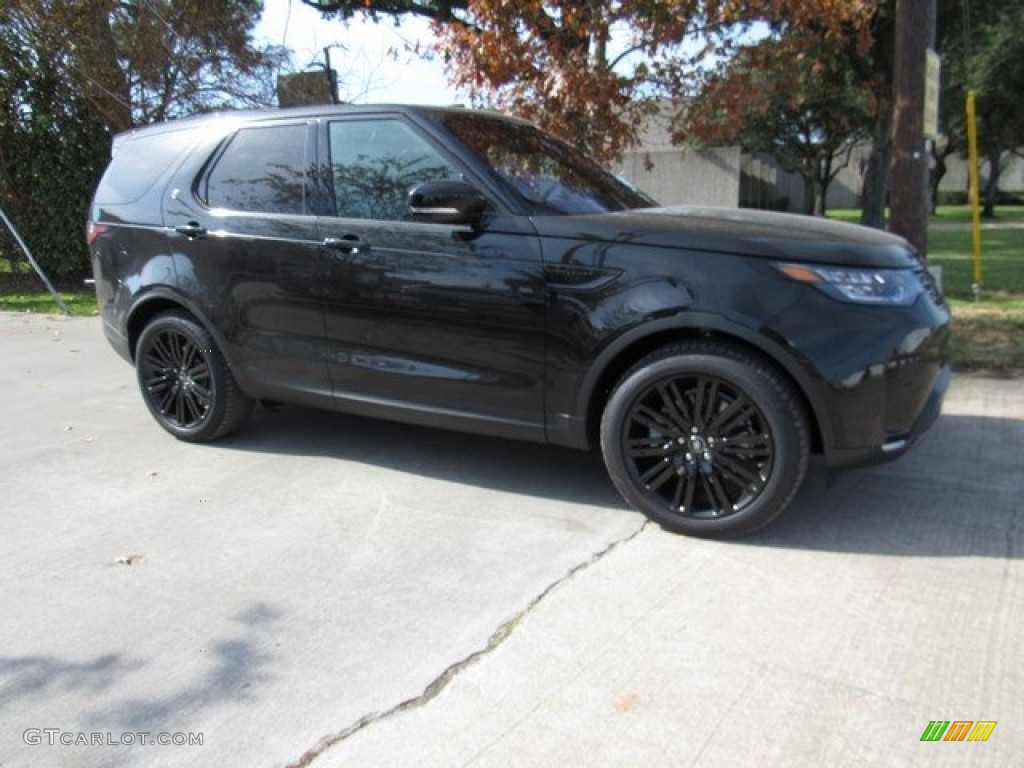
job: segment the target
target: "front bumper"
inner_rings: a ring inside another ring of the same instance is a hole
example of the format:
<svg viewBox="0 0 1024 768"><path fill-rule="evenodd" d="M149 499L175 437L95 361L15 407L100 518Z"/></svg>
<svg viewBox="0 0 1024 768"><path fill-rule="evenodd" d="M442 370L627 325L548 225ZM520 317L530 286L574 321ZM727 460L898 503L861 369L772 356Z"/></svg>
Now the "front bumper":
<svg viewBox="0 0 1024 768"><path fill-rule="evenodd" d="M908 430L902 432L879 434L875 443L853 447L833 446L831 450L826 451L826 464L829 469L835 470L874 465L894 460L906 453L916 440L933 425L940 415L943 401L951 379L951 367L946 364L940 367L922 408Z"/></svg>
<svg viewBox="0 0 1024 768"><path fill-rule="evenodd" d="M832 300L816 289L809 289L800 296L799 311L779 312L772 328L797 354L811 382L810 398L817 416L826 467L835 470L880 463L900 457L938 418L951 375L948 359L951 317L949 309L937 290L922 278L925 289L913 305L902 307L868 306Z"/></svg>

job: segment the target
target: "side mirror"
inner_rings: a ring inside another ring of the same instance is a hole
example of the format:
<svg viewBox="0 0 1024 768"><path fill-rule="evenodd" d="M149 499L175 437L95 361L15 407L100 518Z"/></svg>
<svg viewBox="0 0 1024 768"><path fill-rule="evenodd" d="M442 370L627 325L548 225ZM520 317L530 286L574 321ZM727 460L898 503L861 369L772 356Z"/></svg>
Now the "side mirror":
<svg viewBox="0 0 1024 768"><path fill-rule="evenodd" d="M441 179L423 182L413 187L409 194L408 205L411 219L419 222L473 226L479 223L480 218L490 207L488 200L474 187L465 181L453 179Z"/></svg>

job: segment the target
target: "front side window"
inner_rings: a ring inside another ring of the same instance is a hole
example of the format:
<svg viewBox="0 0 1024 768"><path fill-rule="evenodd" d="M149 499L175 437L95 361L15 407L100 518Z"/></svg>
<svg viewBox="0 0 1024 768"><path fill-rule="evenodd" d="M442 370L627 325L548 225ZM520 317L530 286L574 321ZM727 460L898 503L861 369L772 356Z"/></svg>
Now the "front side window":
<svg viewBox="0 0 1024 768"><path fill-rule="evenodd" d="M654 206L653 200L608 172L580 152L529 124L466 112L435 112L435 118L491 169L492 173L510 186L533 207L544 213L563 214L601 213Z"/></svg>
<svg viewBox="0 0 1024 768"><path fill-rule="evenodd" d="M398 221L408 218L408 194L413 187L424 181L459 177L458 172L424 139L403 123L392 119L333 121L329 126L330 162L338 217L347 218Z"/></svg>
<svg viewBox="0 0 1024 768"><path fill-rule="evenodd" d="M243 128L233 137L207 177L204 202L212 208L225 208L242 211L287 214L304 214L305 164L307 129L305 123L264 127Z"/></svg>

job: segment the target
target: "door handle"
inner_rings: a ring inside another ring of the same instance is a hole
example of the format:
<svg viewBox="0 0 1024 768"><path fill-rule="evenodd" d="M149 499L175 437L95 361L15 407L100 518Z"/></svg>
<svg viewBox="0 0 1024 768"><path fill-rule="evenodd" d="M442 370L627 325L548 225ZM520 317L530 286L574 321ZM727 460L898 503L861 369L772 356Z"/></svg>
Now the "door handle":
<svg viewBox="0 0 1024 768"><path fill-rule="evenodd" d="M369 249L369 245L357 236L353 234L348 234L340 237L326 237L323 241L323 246L328 249L348 254L357 254Z"/></svg>
<svg viewBox="0 0 1024 768"><path fill-rule="evenodd" d="M205 238L207 234L207 229L196 222L193 221L186 224L176 226L175 231L191 239L198 239Z"/></svg>

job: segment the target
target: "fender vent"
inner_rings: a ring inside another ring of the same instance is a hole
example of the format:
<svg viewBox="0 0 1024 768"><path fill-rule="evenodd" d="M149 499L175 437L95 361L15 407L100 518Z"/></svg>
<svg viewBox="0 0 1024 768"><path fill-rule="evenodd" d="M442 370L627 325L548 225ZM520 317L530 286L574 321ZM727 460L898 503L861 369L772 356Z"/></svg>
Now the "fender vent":
<svg viewBox="0 0 1024 768"><path fill-rule="evenodd" d="M569 264L547 264L545 268L545 278L550 287L580 290L595 290L617 279L622 272L618 270Z"/></svg>

